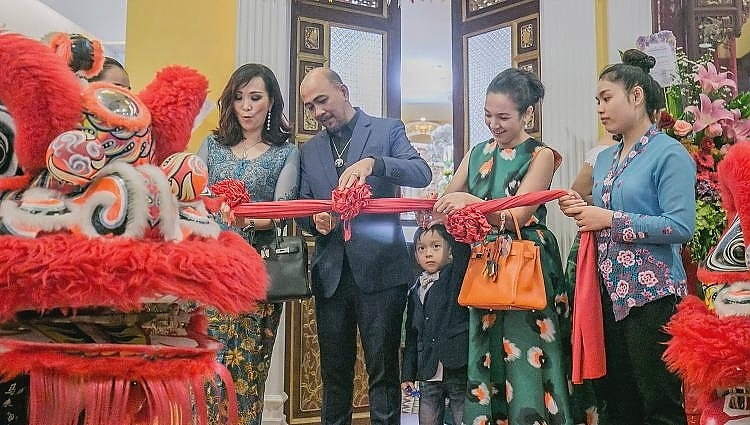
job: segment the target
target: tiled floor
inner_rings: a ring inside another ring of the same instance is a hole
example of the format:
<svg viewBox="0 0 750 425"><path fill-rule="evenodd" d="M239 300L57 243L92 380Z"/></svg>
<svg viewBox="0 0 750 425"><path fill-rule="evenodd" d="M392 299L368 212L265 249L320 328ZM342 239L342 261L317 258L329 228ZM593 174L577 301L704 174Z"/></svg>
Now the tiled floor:
<svg viewBox="0 0 750 425"><path fill-rule="evenodd" d="M418 425L418 415L415 413L402 413L401 416L401 425Z"/></svg>
<svg viewBox="0 0 750 425"><path fill-rule="evenodd" d="M402 395L401 412L402 410L401 419L401 425L418 425L418 418L419 398L415 398Z"/></svg>

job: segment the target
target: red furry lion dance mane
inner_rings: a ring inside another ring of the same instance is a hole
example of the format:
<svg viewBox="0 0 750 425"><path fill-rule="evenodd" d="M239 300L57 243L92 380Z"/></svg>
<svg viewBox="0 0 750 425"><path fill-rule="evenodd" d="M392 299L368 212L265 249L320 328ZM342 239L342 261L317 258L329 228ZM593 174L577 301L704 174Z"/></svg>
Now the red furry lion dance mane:
<svg viewBox="0 0 750 425"><path fill-rule="evenodd" d="M261 258L239 235L219 229L199 197L207 182L207 169L199 157L185 152L195 118L206 97L208 82L198 71L180 66L166 67L140 94L103 82L87 84L75 76L70 47L93 46L88 68L80 75L93 75L101 64L96 42L56 35L51 46L16 34L0 31L0 169L0 381L28 376L29 424L206 424L207 418L204 386L218 375L231 387L231 378L214 357L219 344L206 337L206 323L199 306L208 305L226 313L252 312L257 301L265 298L267 278ZM236 412L228 412L230 423L236 420Z"/></svg>
<svg viewBox="0 0 750 425"><path fill-rule="evenodd" d="M750 263L749 238L743 238L744 229L750 229L750 142L740 142L732 147L719 165L718 173L722 202L728 216L728 226L719 242L699 268L698 276L706 289L706 302L695 296L689 296L678 305L678 311L667 325L667 331L672 337L663 357L671 369L680 374L686 384L687 396L696 400L701 411L701 424L712 425L743 423L750 421L750 311L750 273L747 268Z"/></svg>

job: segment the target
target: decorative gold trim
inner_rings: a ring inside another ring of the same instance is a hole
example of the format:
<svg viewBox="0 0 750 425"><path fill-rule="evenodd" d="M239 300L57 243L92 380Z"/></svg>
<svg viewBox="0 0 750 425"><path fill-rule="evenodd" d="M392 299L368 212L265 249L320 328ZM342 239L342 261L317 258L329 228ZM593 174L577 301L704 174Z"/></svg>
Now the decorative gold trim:
<svg viewBox="0 0 750 425"><path fill-rule="evenodd" d="M608 0L595 0L595 23L596 45L596 56L597 72L602 69L608 64L609 59L608 50L609 52L608 27Z"/></svg>
<svg viewBox="0 0 750 425"><path fill-rule="evenodd" d="M470 16L469 15L471 12L468 11L467 0L461 0L462 16L463 22L466 22L511 8L520 6L524 4L533 2L538 0L524 0L512 2L508 4L498 7L500 5L495 5L488 7L484 10Z"/></svg>
<svg viewBox="0 0 750 425"><path fill-rule="evenodd" d="M305 108L301 100L298 95L296 104L297 118L295 124L295 134L300 135L305 134L311 137L319 132L322 128L318 122L313 118ZM307 71L306 68L313 68L321 66L326 66L329 62L326 60L309 60L298 57L296 65L296 87L298 87Z"/></svg>
<svg viewBox="0 0 750 425"><path fill-rule="evenodd" d="M322 404L322 384L320 379L319 358L319 349L317 340L314 299L288 302L286 306L286 357L291 360L285 362L285 389L290 398L285 407L285 413L289 424L309 424L318 423ZM353 403L354 411L353 416L355 425L368 423L369 413L368 388L367 375L364 364L364 357L357 334L357 357L355 365L355 374ZM313 251L314 242L311 237L308 239L309 253Z"/></svg>
<svg viewBox="0 0 750 425"><path fill-rule="evenodd" d="M609 30L608 25L608 0L595 0L595 23L596 45L596 67L597 65L596 75L609 63L609 41L608 34ZM598 126L599 135L604 136L607 132L599 121Z"/></svg>
<svg viewBox="0 0 750 425"><path fill-rule="evenodd" d="M387 19L389 17L388 12L388 7L389 1L381 0L381 7L380 12L377 12L378 9L353 5L349 7L343 4L331 2L327 0L323 1L317 0L297 0L304 3L323 8L330 9L371 16Z"/></svg>

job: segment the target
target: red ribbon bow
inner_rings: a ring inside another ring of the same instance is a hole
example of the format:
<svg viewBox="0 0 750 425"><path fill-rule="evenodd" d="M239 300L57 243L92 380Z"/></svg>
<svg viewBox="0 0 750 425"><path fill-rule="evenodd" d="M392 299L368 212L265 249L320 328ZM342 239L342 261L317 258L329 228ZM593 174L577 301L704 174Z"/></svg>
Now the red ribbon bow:
<svg viewBox="0 0 750 425"><path fill-rule="evenodd" d="M478 208L470 206L459 210L448 216L446 224L446 230L454 237L456 241L471 244L483 240L487 234L491 230L491 226L486 218L486 214L481 212Z"/></svg>
<svg viewBox="0 0 750 425"><path fill-rule="evenodd" d="M372 194L370 184L366 184L357 185L347 188L337 188L332 191L331 210L339 215L343 223L344 229L344 240L347 241L351 238L351 225L350 220L357 216L368 204L371 200Z"/></svg>
<svg viewBox="0 0 750 425"><path fill-rule="evenodd" d="M247 192L243 181L235 179L226 179L215 183L210 188L211 192L216 196L223 199L228 204L231 209L238 205L250 202L250 196Z"/></svg>

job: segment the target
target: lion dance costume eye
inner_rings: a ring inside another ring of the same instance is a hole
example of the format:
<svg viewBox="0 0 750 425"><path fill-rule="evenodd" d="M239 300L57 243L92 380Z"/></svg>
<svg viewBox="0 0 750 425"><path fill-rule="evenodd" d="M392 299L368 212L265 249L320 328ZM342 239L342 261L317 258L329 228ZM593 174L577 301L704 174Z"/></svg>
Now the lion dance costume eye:
<svg viewBox="0 0 750 425"><path fill-rule="evenodd" d="M207 169L201 158L185 151L196 116L206 97L208 82L198 71L180 66L167 66L138 94L105 82L84 83L78 78L97 74L102 64L100 44L80 35L54 34L48 45L10 32L0 32L0 191L0 381L6 381L3 394L25 394L30 424L206 424L207 416L204 386L222 379L228 388L227 423L237 422L231 379L225 368L216 361L217 342L207 337L202 305L230 314L252 311L257 301L265 298L267 280L262 259L238 234L221 230L208 213L200 195L207 183Z"/></svg>

